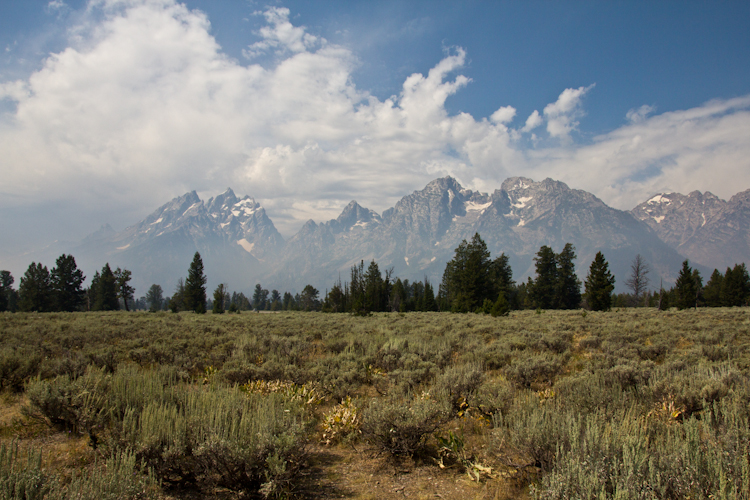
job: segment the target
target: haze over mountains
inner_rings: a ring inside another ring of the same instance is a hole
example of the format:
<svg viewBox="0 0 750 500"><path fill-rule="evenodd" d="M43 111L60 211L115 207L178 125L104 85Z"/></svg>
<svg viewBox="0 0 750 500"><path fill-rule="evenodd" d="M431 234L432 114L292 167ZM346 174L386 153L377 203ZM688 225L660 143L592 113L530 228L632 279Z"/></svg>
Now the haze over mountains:
<svg viewBox="0 0 750 500"><path fill-rule="evenodd" d="M348 281L351 265L376 259L382 270L393 268L395 276L412 280L428 279L439 285L445 265L462 239L469 239L479 231L494 258L504 251L509 257L516 282L534 275L534 256L543 244L559 252L568 241L574 244L577 252L576 269L582 281L597 251L603 251L617 280L617 291L623 291L631 261L639 252L652 267L652 285L657 288L660 276L667 287L674 281L685 256L707 276L711 270L750 261L750 190L737 194L728 203L709 193L663 193L645 201L629 212L611 208L589 192L569 188L565 183L549 179L538 182L522 177L509 178L491 194L466 190L451 176L431 181L425 188L403 197L395 206L379 214L352 201L336 219L320 223L310 220L293 236L285 242L260 204L248 196L239 199L231 189L205 202L193 191L170 201L133 226L117 233L107 225L77 244L59 244L24 258L51 264L60 252L72 253L85 273L90 276L106 262L132 270L137 295L143 294L152 283L160 284L169 295L180 277L184 277L195 250L201 253L211 289L222 281L232 290L249 292L257 282L269 289L300 291L308 282L323 292L337 280Z"/></svg>

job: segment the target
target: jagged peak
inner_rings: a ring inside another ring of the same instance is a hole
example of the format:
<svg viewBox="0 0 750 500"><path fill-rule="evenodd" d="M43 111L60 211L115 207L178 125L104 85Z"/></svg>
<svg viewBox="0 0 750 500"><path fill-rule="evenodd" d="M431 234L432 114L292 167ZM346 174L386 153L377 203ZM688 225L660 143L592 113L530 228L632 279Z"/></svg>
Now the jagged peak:
<svg viewBox="0 0 750 500"><path fill-rule="evenodd" d="M456 192L462 192L464 189L456 179L450 176L439 178L432 181L427 184L423 191L430 192L441 192L445 191L452 190Z"/></svg>
<svg viewBox="0 0 750 500"><path fill-rule="evenodd" d="M526 189L530 187L536 183L530 178L520 177L511 177L507 179L502 183L501 188L504 191L509 192Z"/></svg>

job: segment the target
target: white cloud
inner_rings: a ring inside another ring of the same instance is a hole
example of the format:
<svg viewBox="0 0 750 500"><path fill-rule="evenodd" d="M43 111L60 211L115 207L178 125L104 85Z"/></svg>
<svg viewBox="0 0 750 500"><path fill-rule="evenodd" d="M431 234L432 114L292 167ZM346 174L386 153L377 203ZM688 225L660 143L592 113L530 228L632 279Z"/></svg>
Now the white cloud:
<svg viewBox="0 0 750 500"><path fill-rule="evenodd" d="M651 106L647 105L643 105L637 109L632 109L627 112L626 115L627 120L632 123L639 123L646 119L649 114L653 113L655 109Z"/></svg>
<svg viewBox="0 0 750 500"><path fill-rule="evenodd" d="M564 90L560 95L555 103L548 104L544 109L543 114L547 121L547 130L551 137L559 138L564 141L570 141L570 133L577 128L578 124L577 118L581 117L584 113L581 109L581 98L594 86L593 84L587 87L580 87L576 89L569 88Z"/></svg>
<svg viewBox="0 0 750 500"><path fill-rule="evenodd" d="M511 106L504 106L495 111L490 117L490 120L494 123L503 124L508 123L512 121L516 115L517 110Z"/></svg>
<svg viewBox="0 0 750 500"><path fill-rule="evenodd" d="M260 29L258 34L264 39L249 46L242 52L247 59L252 59L272 48L277 50L281 55L286 51L298 53L314 47L318 42L325 43L325 39L320 39L305 32L305 28L293 26L289 20L290 12L288 8L270 7L264 12L255 12L264 15L269 25Z"/></svg>
<svg viewBox="0 0 750 500"><path fill-rule="evenodd" d="M288 9L270 8L263 13L268 24L258 32L261 40L247 49L255 54L269 50L278 56L272 67L252 63L246 66L225 57L211 34L207 17L171 0L109 0L92 2L68 49L48 57L43 68L26 80L0 83L0 98L15 101L15 108L0 116L0 172L0 216L23 207L37 207L41 201L60 207L57 217L80 220L87 231L109 221L120 228L139 219L160 204L187 191L220 192L228 186L259 199L283 234L290 235L309 217L319 221L335 217L351 199L379 211L438 176L452 174L469 187L494 189L509 175L558 178L627 209L665 186L678 190L709 189L724 197L750 186L750 98L712 102L690 110L651 116L645 107L633 113L624 126L581 147L570 139L583 113L582 98L591 87L564 90L556 101L531 114L520 129L509 128L517 110L503 105L487 119L446 112L445 101L471 82L459 72L467 59L464 50L456 47L425 75L416 73L405 79L400 94L381 101L353 84L352 72L359 63L348 48L331 44L290 23ZM559 146L526 149L519 137L547 121L547 133Z"/></svg>
<svg viewBox="0 0 750 500"><path fill-rule="evenodd" d="M526 119L525 125L522 129L523 132L528 132L534 129L543 124L543 119L539 114L538 110L534 110L530 116Z"/></svg>

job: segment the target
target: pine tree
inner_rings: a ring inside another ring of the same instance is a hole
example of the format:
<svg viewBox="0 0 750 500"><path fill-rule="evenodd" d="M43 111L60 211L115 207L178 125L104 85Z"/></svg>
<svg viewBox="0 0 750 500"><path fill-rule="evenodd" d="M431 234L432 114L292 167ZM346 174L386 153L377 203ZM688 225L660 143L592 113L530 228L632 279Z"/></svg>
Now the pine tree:
<svg viewBox="0 0 750 500"><path fill-rule="evenodd" d="M110 311L119 310L119 305L117 289L117 281L115 275L107 262L99 275L95 275L96 282L92 281L93 301L92 310L103 311Z"/></svg>
<svg viewBox="0 0 750 500"><path fill-rule="evenodd" d="M215 290L213 294L213 298L212 311L213 314L223 314L225 311L225 306L226 286L223 284L219 284Z"/></svg>
<svg viewBox="0 0 750 500"><path fill-rule="evenodd" d="M0 273L0 312L5 311L14 311L15 309L14 298L15 292L12 287L14 282L14 278L10 272L6 270L2 270Z"/></svg>
<svg viewBox="0 0 750 500"><path fill-rule="evenodd" d="M733 269L727 268L722 285L720 294L722 305L728 307L745 305L748 300L748 295L750 295L750 281L747 270L744 263L739 265L735 265Z"/></svg>
<svg viewBox="0 0 750 500"><path fill-rule="evenodd" d="M529 292L532 300L537 308L546 309L552 309L556 307L556 302L558 291L558 275L557 256L549 246L541 246L534 259L536 270L536 278L531 285Z"/></svg>
<svg viewBox="0 0 750 500"><path fill-rule="evenodd" d="M601 252L597 252L595 259L591 262L589 273L585 283L585 293L587 302L592 311L605 311L611 309L612 297L612 292L614 289L615 278L611 274L608 268L608 264Z"/></svg>
<svg viewBox="0 0 750 500"><path fill-rule="evenodd" d="M688 260L684 260L683 264L674 288L676 295L676 306L680 309L686 309L695 306L697 293L695 279L693 275L693 271L689 264Z"/></svg>
<svg viewBox="0 0 750 500"><path fill-rule="evenodd" d="M203 315L206 311L206 291L205 287L207 279L204 273L204 266L200 254L196 252L188 272L188 276L185 282L185 306L186 310L190 310Z"/></svg>
<svg viewBox="0 0 750 500"><path fill-rule="evenodd" d="M721 290L724 276L715 268L704 288L703 295L706 306L711 307L721 307Z"/></svg>
<svg viewBox="0 0 750 500"><path fill-rule="evenodd" d="M47 267L33 261L21 279L18 292L19 296L19 302L18 306L21 311L27 311L46 312L52 310L52 295L50 277Z"/></svg>
<svg viewBox="0 0 750 500"><path fill-rule="evenodd" d="M320 303L318 299L319 291L309 284L305 286L300 297L300 306L301 310L306 311L316 311L320 309Z"/></svg>
<svg viewBox="0 0 750 500"><path fill-rule="evenodd" d="M423 311L437 311L437 305L436 301L433 287L429 281L425 277L424 286L424 304Z"/></svg>
<svg viewBox="0 0 750 500"><path fill-rule="evenodd" d="M56 261L56 267L51 270L50 275L52 298L53 306L55 310L69 312L80 310L84 304L85 298L85 292L82 286L85 278L81 270L78 269L73 255L62 254Z"/></svg>
<svg viewBox="0 0 750 500"><path fill-rule="evenodd" d="M122 300L126 311L129 311L129 307L128 303L133 300L134 289L128 284L131 278L131 271L126 269L122 270L118 267L114 273L116 281L116 285L118 298Z"/></svg>
<svg viewBox="0 0 750 500"><path fill-rule="evenodd" d="M492 264L487 246L477 232L469 243L464 239L455 250L454 258L447 263L443 276L439 294L453 312L469 312L479 310L487 299L494 296L494 284L492 280Z"/></svg>
<svg viewBox="0 0 750 500"><path fill-rule="evenodd" d="M557 255L558 274L557 297L556 301L558 309L574 309L579 307L581 301L580 282L575 273L575 267L573 261L576 259L575 248L571 243L567 243L561 253Z"/></svg>
<svg viewBox="0 0 750 500"><path fill-rule="evenodd" d="M168 303L169 309L174 313L176 313L185 310L185 286L183 278L179 278L176 286L175 291L172 296Z"/></svg>

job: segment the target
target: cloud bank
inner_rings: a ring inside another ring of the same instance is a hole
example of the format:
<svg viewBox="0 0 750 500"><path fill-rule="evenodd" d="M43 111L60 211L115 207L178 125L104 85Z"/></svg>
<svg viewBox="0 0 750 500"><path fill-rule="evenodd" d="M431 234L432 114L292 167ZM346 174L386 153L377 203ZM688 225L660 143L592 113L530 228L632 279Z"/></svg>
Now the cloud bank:
<svg viewBox="0 0 750 500"><path fill-rule="evenodd" d="M379 211L438 176L454 175L466 186L491 191L509 176L551 177L592 192L614 207L629 209L658 191L710 190L724 198L750 186L750 96L709 102L692 109L658 114L648 105L629 111L620 128L583 143L577 133L588 93L595 92L594 82L562 90L557 100L519 121L512 103L501 103L488 118L446 112L445 101L472 83L460 73L467 56L462 47L451 48L428 73L408 76L399 94L381 101L355 85L351 75L360 62L348 48L336 45L291 23L289 9L272 7L261 13L266 22L239 62L226 56L211 34L207 16L170 0L92 0L79 24L71 28L69 48L47 57L43 68L24 80L0 83L0 97L13 105L0 118L0 212L33 207L41 200L74 210L81 223L92 229L102 223L145 214L172 197L193 189L211 195L231 186L239 194L250 194L261 202L284 235L291 235L308 217L320 221L335 217L351 199Z"/></svg>

